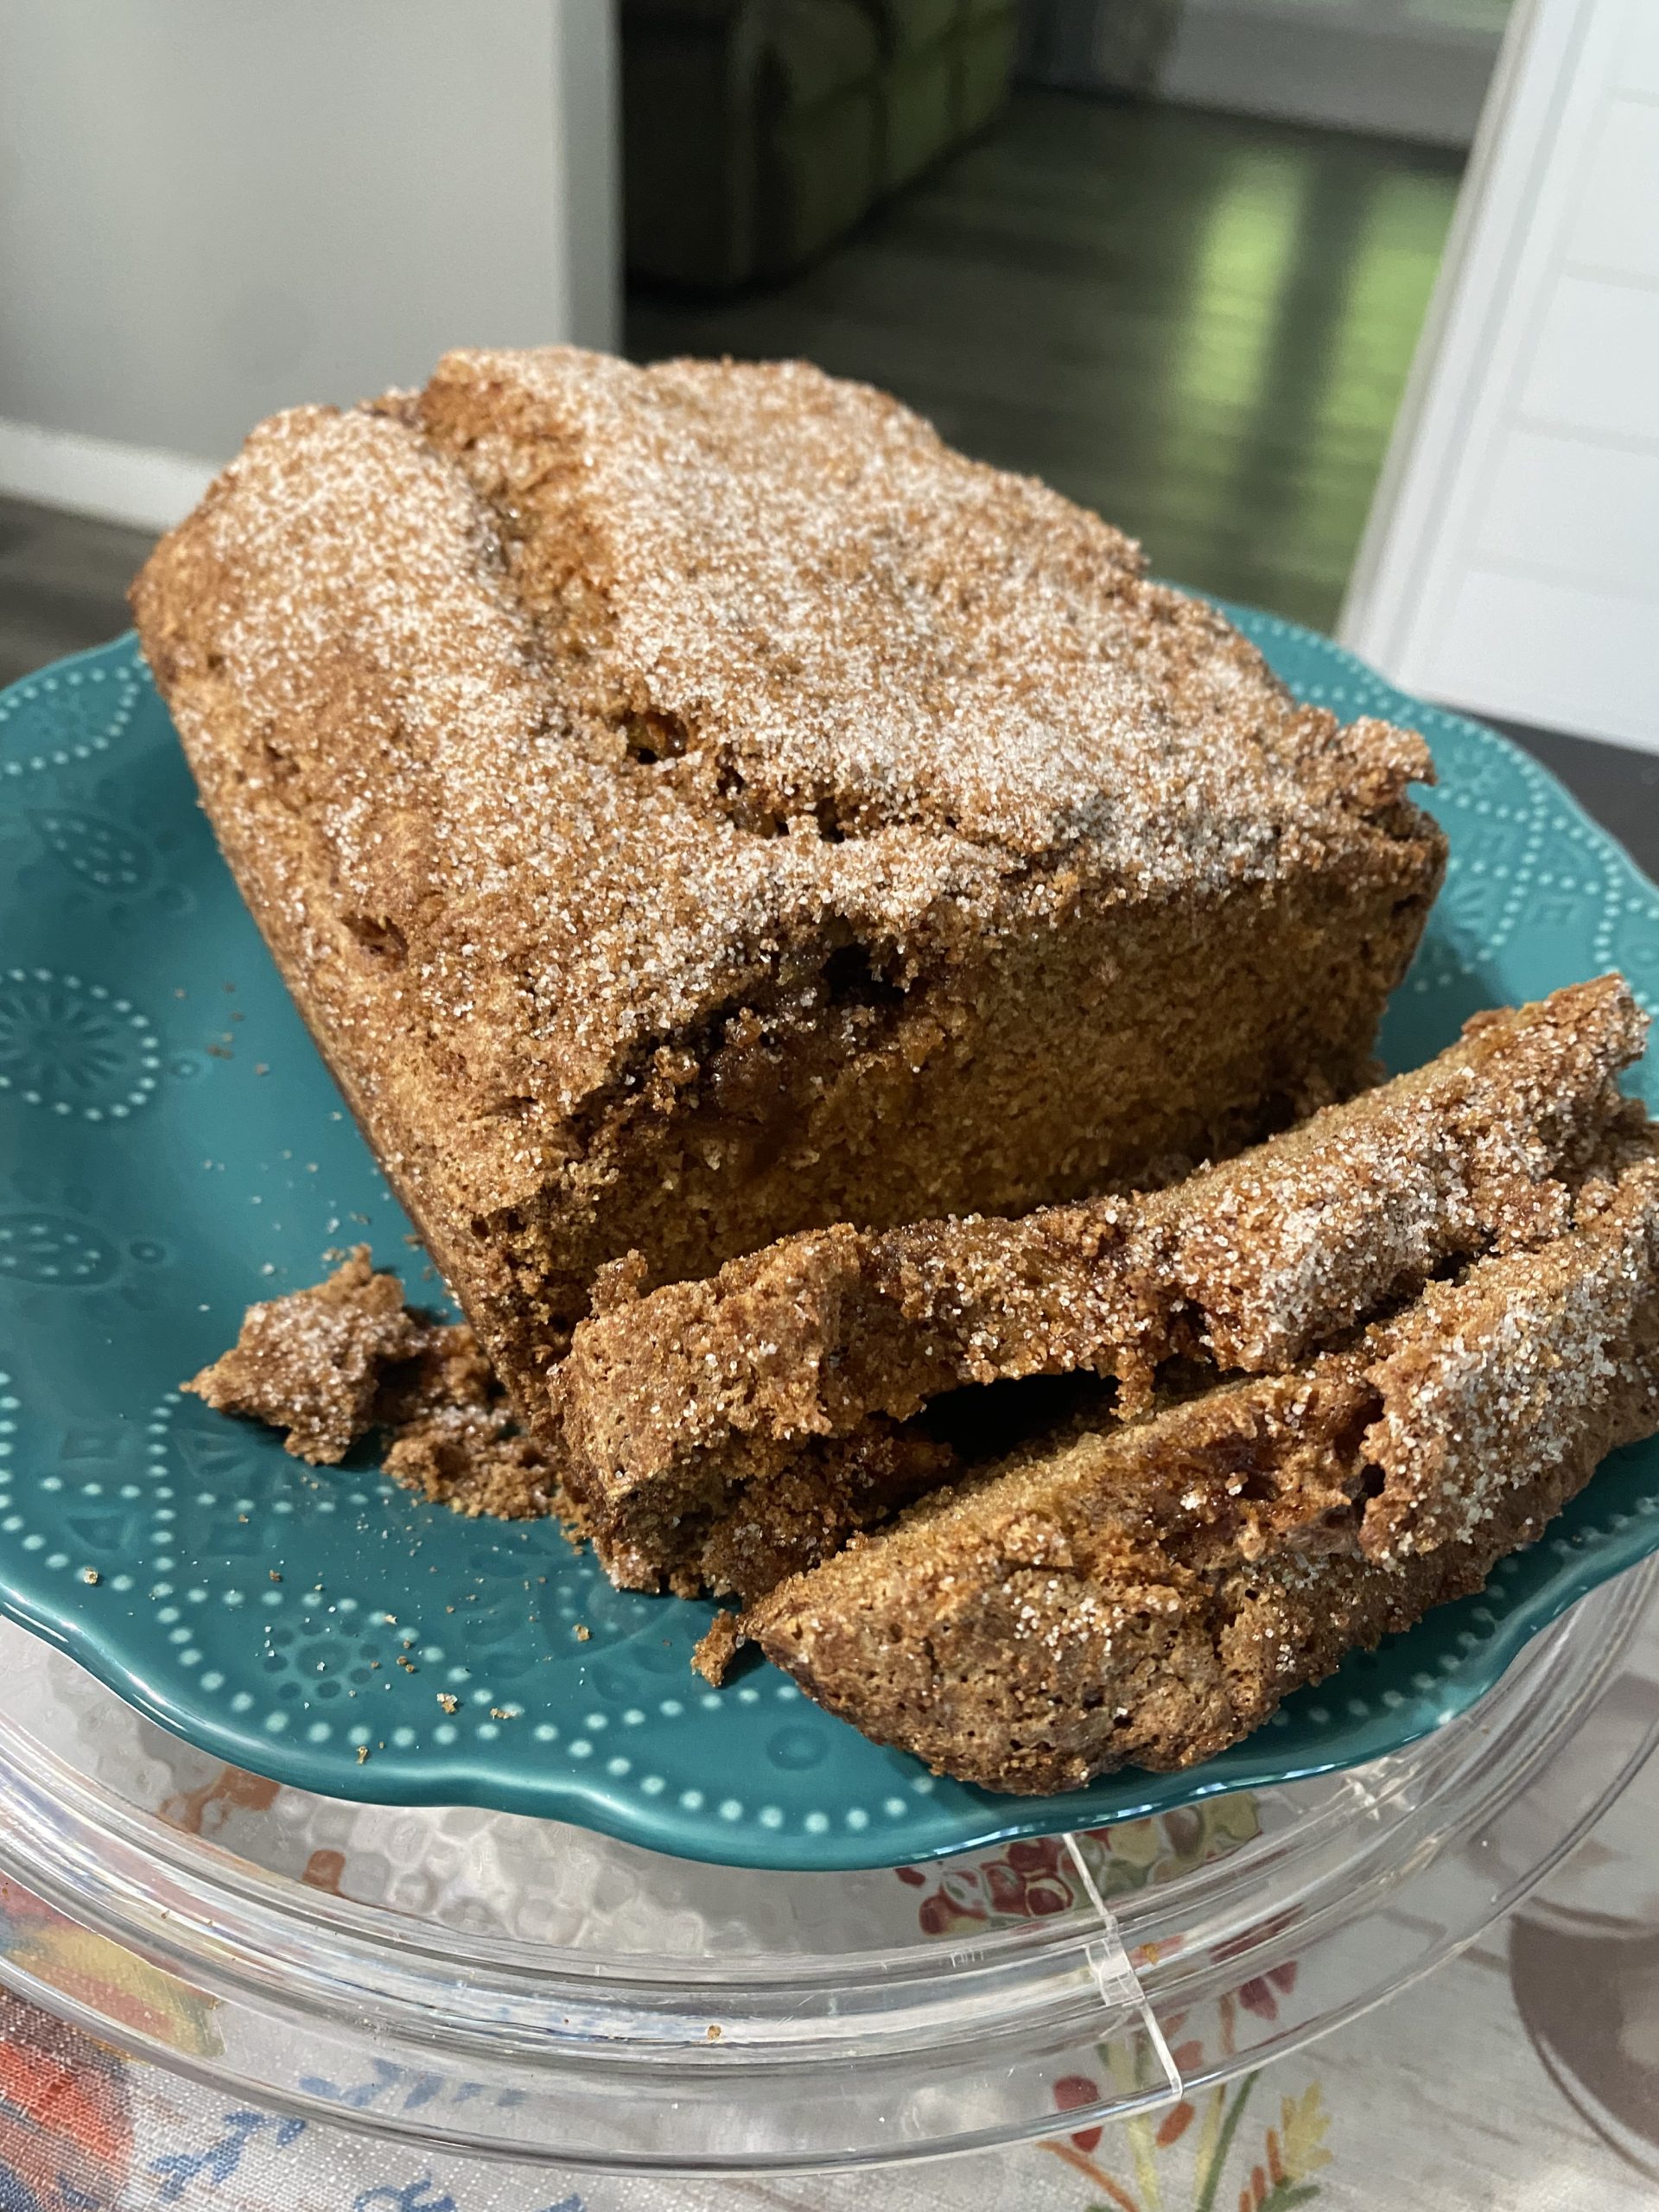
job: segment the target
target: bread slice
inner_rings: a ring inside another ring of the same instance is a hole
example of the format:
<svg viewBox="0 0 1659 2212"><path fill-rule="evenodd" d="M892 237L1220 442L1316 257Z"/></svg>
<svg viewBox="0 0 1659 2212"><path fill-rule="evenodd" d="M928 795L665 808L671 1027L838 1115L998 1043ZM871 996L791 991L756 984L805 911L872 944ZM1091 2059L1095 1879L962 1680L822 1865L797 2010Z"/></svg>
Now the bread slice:
<svg viewBox="0 0 1659 2212"><path fill-rule="evenodd" d="M1519 1010L1482 1015L1437 1059L1220 1166L1152 1195L1110 1197L1010 1219L952 1219L872 1233L845 1225L798 1236L728 1264L715 1278L639 1293L611 1279L555 1382L569 1489L579 1497L606 1567L626 1586L709 1586L753 1596L942 1478L952 1454L906 1422L932 1399L960 1388L1078 1370L1116 1379L1118 1414L1145 1409L1160 1366L1175 1358L1255 1372L1283 1368L1420 1287L1437 1268L1547 1239L1567 1221L1574 1179L1629 1109L1615 1078L1641 1052L1647 1025L1622 979L1608 976Z"/></svg>
<svg viewBox="0 0 1659 2212"><path fill-rule="evenodd" d="M141 638L229 863L326 1058L523 1414L546 1429L546 1383L604 1262L636 1249L649 1283L701 1275L782 1234L846 1219L870 1226L972 1210L1015 1212L1238 1147L1366 1080L1377 1017L1413 952L1444 864L1440 831L1403 794L1433 770L1416 735L1298 703L1217 611L1146 581L1137 548L1040 485L966 461L893 400L800 365L625 362L556 349L450 354L424 391L346 410L302 407L265 423L139 576L133 598Z"/></svg>
<svg viewBox="0 0 1659 2212"><path fill-rule="evenodd" d="M1659 1427L1659 1166L1649 1158L1582 1188L1570 1229L1536 1250L1481 1260L1459 1283L1437 1283L1354 1348L1323 1354L1287 1374L1234 1382L1133 1424L1026 1450L1003 1466L925 1500L886 1531L854 1540L836 1559L779 1586L741 1624L810 1695L876 1739L916 1752L937 1770L1001 1791L1065 1790L1125 1763L1166 1770L1210 1758L1262 1724L1288 1693L1446 1600L1480 1588L1497 1559L1535 1538L1611 1449Z"/></svg>

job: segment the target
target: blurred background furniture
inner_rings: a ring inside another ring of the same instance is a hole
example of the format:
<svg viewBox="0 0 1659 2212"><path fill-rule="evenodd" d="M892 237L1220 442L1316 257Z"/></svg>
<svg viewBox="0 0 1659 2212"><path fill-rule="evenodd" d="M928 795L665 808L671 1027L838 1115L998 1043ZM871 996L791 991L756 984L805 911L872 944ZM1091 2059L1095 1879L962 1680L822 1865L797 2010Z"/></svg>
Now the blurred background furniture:
<svg viewBox="0 0 1659 2212"><path fill-rule="evenodd" d="M621 13L626 231L628 273L639 279L716 292L785 276L804 264L852 228L868 210L983 128L1005 100L1017 35L1017 0L623 0Z"/></svg>

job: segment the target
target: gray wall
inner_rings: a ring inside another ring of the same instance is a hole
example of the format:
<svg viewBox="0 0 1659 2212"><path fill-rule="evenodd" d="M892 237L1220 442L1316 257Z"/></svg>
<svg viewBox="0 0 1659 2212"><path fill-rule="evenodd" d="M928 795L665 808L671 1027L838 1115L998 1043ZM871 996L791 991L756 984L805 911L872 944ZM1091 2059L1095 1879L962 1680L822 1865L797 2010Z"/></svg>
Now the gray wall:
<svg viewBox="0 0 1659 2212"><path fill-rule="evenodd" d="M0 0L0 419L218 461L264 414L301 399L348 401L391 385L422 382L438 353L454 344L613 343L618 319L613 57L608 0Z"/></svg>

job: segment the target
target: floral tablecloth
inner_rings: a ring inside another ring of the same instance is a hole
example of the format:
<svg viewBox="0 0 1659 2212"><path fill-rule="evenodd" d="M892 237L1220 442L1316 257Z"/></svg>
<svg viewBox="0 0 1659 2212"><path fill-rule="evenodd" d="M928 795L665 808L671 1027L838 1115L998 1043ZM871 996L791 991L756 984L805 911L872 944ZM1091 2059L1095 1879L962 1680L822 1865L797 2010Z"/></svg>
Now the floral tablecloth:
<svg viewBox="0 0 1659 2212"><path fill-rule="evenodd" d="M1056 2133L1042 2145L888 2171L772 2181L629 2179L444 2159L237 2103L182 2077L130 2060L15 1998L0 1993L0 2212L146 2212L167 2205L225 2212L705 2212L785 2207L830 2212L1275 2212L1298 2206L1435 2209L1437 2212L1623 2212L1654 2203L1659 2160L1659 1762L1656 1758L1548 1883L1515 1916L1414 1989L1303 2054L1133 2124L1065 2129L1065 2113L1094 2095L1084 2075L1055 2082ZM0 1893L0 1942L27 1968L30 1947L96 1946L98 1940ZM1014 1847L1006 1878L1033 1894L1058 1874L1058 1847ZM1240 1987L1232 2005L1272 2016L1294 1993L1294 1964ZM1659 1632L1610 1693L1650 1707L1659 1692ZM957 1909L930 1878L909 1869L924 1918ZM391 2078L363 2083L365 2110L396 2088ZM1237 2015L1224 2001L1211 2031L1227 2039ZM135 2028L152 1996L137 1985L129 1998ZM1200 2052L1177 2041L1176 2063L1192 2071Z"/></svg>

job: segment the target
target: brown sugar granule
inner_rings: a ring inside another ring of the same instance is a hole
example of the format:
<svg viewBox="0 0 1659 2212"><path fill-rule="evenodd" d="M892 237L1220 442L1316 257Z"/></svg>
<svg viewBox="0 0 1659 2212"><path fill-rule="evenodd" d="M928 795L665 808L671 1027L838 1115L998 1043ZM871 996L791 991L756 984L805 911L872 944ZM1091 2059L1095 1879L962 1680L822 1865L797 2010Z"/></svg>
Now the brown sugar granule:
<svg viewBox="0 0 1659 2212"><path fill-rule="evenodd" d="M1583 1186L1572 1227L1536 1250L1480 1260L1459 1282L1436 1283L1351 1350L1330 1351L1286 1374L1234 1382L1141 1421L1027 1448L1006 1464L925 1501L886 1531L854 1540L837 1558L781 1586L746 1615L742 1628L814 1698L875 1738L917 1752L938 1770L1001 1790L1067 1789L1126 1762L1163 1770L1210 1758L1267 1719L1285 1695L1444 1601L1479 1589L1497 1558L1535 1539L1610 1450L1659 1427L1659 1167L1649 1159Z"/></svg>
<svg viewBox="0 0 1659 2212"><path fill-rule="evenodd" d="M1623 979L1608 976L1524 1008L1483 1015L1440 1058L1230 1162L1150 1195L1109 1197L1010 1220L970 1217L870 1232L847 1225L804 1234L728 1264L715 1278L641 1292L638 1270L608 1269L554 1384L569 1489L581 1498L602 1561L624 1586L729 1589L751 1598L953 1471L953 1455L910 1419L942 1392L1081 1370L1113 1380L1120 1418L1146 1408L1160 1370L1174 1358L1256 1372L1284 1367L1359 1323L1451 1263L1545 1240L1562 1227L1586 1158L1635 1109L1619 1095L1616 1077L1641 1052L1647 1026Z"/></svg>
<svg viewBox="0 0 1659 2212"><path fill-rule="evenodd" d="M1444 865L1441 834L1405 794L1433 770L1415 734L1299 703L1217 611L1147 581L1138 548L1040 484L966 460L893 400L799 364L626 363L557 348L449 354L423 391L343 411L304 406L268 422L145 567L133 594L140 633L224 852L308 1024L517 1407L550 1444L546 1386L604 1262L638 1249L652 1283L700 1277L782 1235L842 1220L868 1226L1070 1201L1172 1160L1220 1157L1367 1080L1377 1017L1413 953Z"/></svg>
<svg viewBox="0 0 1659 2212"><path fill-rule="evenodd" d="M728 1610L717 1612L706 1632L695 1647L690 1662L691 1668L715 1688L721 1687L731 1662L745 1640L735 1613Z"/></svg>

